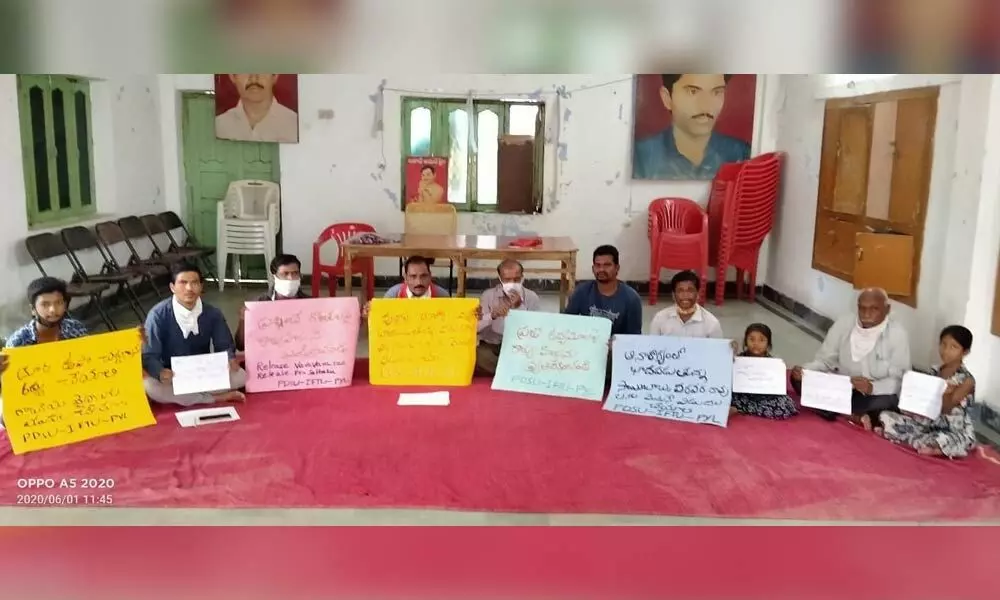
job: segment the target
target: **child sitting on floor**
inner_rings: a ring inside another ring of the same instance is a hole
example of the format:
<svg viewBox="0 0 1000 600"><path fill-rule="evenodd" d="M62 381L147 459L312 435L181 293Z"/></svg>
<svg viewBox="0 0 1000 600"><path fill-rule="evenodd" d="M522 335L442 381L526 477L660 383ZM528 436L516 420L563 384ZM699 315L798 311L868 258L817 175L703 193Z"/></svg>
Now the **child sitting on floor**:
<svg viewBox="0 0 1000 600"><path fill-rule="evenodd" d="M780 420L787 419L797 414L797 409L793 400L787 395L776 395L733 393L730 414L742 414ZM760 323L754 323L747 327L744 337L744 350L738 356L751 357L770 358L772 332L767 325Z"/></svg>
<svg viewBox="0 0 1000 600"><path fill-rule="evenodd" d="M970 351L973 339L971 331L961 325L952 325L943 329L939 337L939 352L942 364L931 369L931 374L947 380L947 387L942 399L941 415L933 420L923 416L886 411L881 413L884 437L896 443L910 446L920 454L953 458L966 457L976 446L973 421L968 409L974 400L975 379L966 368L963 361Z"/></svg>

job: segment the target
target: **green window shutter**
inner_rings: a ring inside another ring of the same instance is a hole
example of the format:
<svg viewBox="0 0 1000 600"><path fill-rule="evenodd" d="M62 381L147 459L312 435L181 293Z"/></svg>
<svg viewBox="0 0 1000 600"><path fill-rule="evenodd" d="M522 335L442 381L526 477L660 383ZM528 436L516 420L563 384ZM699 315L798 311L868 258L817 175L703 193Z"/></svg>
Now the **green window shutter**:
<svg viewBox="0 0 1000 600"><path fill-rule="evenodd" d="M449 158L449 201L459 210L482 212L496 212L496 201L491 198L484 202L478 197L479 173L480 162L492 160L497 165L498 156L487 157L481 154L483 146L483 135L491 135L496 125L496 140L487 140L487 148L499 148L499 139L509 131L509 108L512 103L501 101L474 101L474 114L470 119L467 101L462 99L441 99L406 97L401 99L401 182L405 187L405 168L407 156L440 156ZM466 187L465 198L458 199L452 193L452 184L464 173ZM538 159L535 166L538 173L535 180L538 191L536 196L540 204L542 186L541 181L542 161ZM467 128L476 128L476 152L468 144L468 130L459 126L462 120ZM461 161L455 151L463 147L466 149L466 161ZM431 130L428 144L425 126L419 124L426 123L429 116ZM537 156L543 156L543 140L539 140ZM543 122L543 105L538 103L540 118ZM462 138L452 137L454 123L455 134ZM405 200L400 206L405 212Z"/></svg>
<svg viewBox="0 0 1000 600"><path fill-rule="evenodd" d="M85 218L96 213L96 199L93 171L92 130L89 82L84 79L55 75L20 75L18 79L20 119L28 221L30 227L76 218Z"/></svg>
<svg viewBox="0 0 1000 600"><path fill-rule="evenodd" d="M36 76L22 75L17 78L18 88L18 101L22 155L24 173L28 220L30 226L35 224L39 217L39 205L41 201L48 202L48 176L41 164L36 168L36 158L44 159L44 167L47 168L47 159L36 156L36 134L40 132L41 136L37 143L44 146L45 142L44 126L39 128L37 122L33 119L32 104L39 105L40 99L44 98L47 82ZM41 172L42 182L36 179ZM37 112L33 115L38 118ZM43 186L39 191L39 185Z"/></svg>
<svg viewBox="0 0 1000 600"><path fill-rule="evenodd" d="M439 110L436 101L423 98L403 98L401 104L401 114L402 139L400 171L401 175L399 196L400 200L400 210L405 212L406 203L405 194L406 168L407 158L411 156L430 156L435 155L436 145L442 129L439 122Z"/></svg>

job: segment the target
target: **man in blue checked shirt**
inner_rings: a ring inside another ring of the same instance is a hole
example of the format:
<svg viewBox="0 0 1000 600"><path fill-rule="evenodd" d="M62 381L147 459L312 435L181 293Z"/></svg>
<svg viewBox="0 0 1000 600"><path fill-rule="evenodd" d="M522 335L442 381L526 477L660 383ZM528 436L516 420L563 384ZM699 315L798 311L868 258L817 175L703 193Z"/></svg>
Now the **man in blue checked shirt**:
<svg viewBox="0 0 1000 600"><path fill-rule="evenodd" d="M33 317L31 321L17 330L7 339L4 347L11 348L27 346L43 343L80 338L89 334L86 326L81 322L67 315L70 299L65 281L51 277L42 277L31 282L28 287L27 294ZM0 375L4 372L8 365L8 357L0 354ZM0 404L0 414L2 414L2 404Z"/></svg>

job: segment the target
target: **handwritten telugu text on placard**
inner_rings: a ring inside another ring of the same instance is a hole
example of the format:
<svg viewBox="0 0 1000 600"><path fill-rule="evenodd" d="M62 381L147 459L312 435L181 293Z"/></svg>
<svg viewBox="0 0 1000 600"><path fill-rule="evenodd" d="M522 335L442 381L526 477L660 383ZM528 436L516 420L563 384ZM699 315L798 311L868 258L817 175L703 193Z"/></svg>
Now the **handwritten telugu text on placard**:
<svg viewBox="0 0 1000 600"><path fill-rule="evenodd" d="M903 375L898 407L902 411L914 413L932 419L936 419L941 415L943 395L947 387L947 382L942 378L914 371L910 371Z"/></svg>
<svg viewBox="0 0 1000 600"><path fill-rule="evenodd" d="M372 301L369 316L369 380L374 385L467 386L471 384L474 369L477 338L475 309L479 304L478 299L460 298L434 298L430 299L376 299Z"/></svg>
<svg viewBox="0 0 1000 600"><path fill-rule="evenodd" d="M656 336L617 335L613 347L613 366L611 390L603 409L615 412L656 417L695 423L704 423L726 427L731 402L732 352L728 341L719 339L679 338Z"/></svg>
<svg viewBox="0 0 1000 600"><path fill-rule="evenodd" d="M360 319L360 307L355 297L286 300L247 303L245 319L247 388L248 392L345 387L352 383Z"/></svg>
<svg viewBox="0 0 1000 600"><path fill-rule="evenodd" d="M230 361L228 352L216 352L207 354L184 356L176 356L171 359L171 370L173 372L172 385L174 395L183 395L230 390Z"/></svg>
<svg viewBox="0 0 1000 600"><path fill-rule="evenodd" d="M135 329L69 340L3 350L9 357L9 365L3 376L3 415L14 453L18 454L75 443L155 424L142 381L140 337Z"/></svg>
<svg viewBox="0 0 1000 600"><path fill-rule="evenodd" d="M733 392L749 394L784 395L787 391L787 368L783 360L777 358L749 357L735 357L733 364Z"/></svg>
<svg viewBox="0 0 1000 600"><path fill-rule="evenodd" d="M604 390L611 322L605 318L523 311L511 311L506 318L500 356L492 385L493 389L595 400L602 400Z"/></svg>
<svg viewBox="0 0 1000 600"><path fill-rule="evenodd" d="M801 406L848 415L852 413L852 402L853 388L850 377L843 375L820 372L808 370L802 370Z"/></svg>

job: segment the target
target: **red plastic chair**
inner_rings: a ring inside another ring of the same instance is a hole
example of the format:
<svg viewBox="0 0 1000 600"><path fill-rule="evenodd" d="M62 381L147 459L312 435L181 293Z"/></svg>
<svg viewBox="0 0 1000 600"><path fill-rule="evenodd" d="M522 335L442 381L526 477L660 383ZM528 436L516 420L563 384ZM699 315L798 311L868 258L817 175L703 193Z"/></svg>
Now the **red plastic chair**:
<svg viewBox="0 0 1000 600"><path fill-rule="evenodd" d="M660 198L652 201L648 209L648 235L650 242L650 289L649 304L654 305L657 301L659 277L661 269L683 270L692 269L700 275L700 303L705 301L708 266L709 234L708 214L694 201L682 198Z"/></svg>
<svg viewBox="0 0 1000 600"><path fill-rule="evenodd" d="M742 299L744 284L749 283L749 302L755 302L756 280L760 248L773 226L779 190L781 169L785 153L766 153L743 163L730 193L726 199L719 238L716 266L716 305L722 305L724 301L724 284L729 267L735 267L737 276L737 298Z"/></svg>
<svg viewBox="0 0 1000 600"><path fill-rule="evenodd" d="M347 239L360 233L375 233L375 228L370 225L362 223L336 223L323 230L313 245L312 296L318 298L322 278L327 276L329 293L331 297L336 296L338 277L344 277L344 254L340 246ZM352 276L360 276L364 278L366 296L370 301L374 296L374 260L370 258L357 258L352 261ZM337 262L332 265L322 264L320 254L321 247L328 242L335 242L338 246L338 255Z"/></svg>
<svg viewBox="0 0 1000 600"><path fill-rule="evenodd" d="M725 210L732 198L735 190L735 184L745 162L734 162L732 163L724 163L717 172L712 182L706 209L709 217L709 265L718 265L719 246Z"/></svg>

